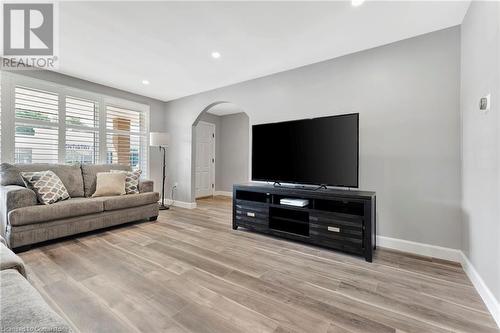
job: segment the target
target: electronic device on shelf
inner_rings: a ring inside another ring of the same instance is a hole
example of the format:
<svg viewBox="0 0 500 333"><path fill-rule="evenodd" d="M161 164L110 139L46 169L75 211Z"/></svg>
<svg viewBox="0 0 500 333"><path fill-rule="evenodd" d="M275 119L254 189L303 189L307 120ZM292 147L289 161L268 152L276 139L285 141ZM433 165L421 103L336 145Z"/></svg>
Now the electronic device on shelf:
<svg viewBox="0 0 500 333"><path fill-rule="evenodd" d="M287 198L283 198L279 200L281 205L286 205L298 207L305 207L309 205L309 200L305 199Z"/></svg>

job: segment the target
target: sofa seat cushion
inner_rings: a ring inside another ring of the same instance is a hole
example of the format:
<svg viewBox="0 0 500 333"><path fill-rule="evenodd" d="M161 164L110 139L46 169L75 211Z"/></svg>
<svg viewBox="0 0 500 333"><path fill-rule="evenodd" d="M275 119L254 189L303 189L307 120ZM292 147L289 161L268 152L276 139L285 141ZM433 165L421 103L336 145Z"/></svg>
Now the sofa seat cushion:
<svg viewBox="0 0 500 333"><path fill-rule="evenodd" d="M9 223L13 226L18 226L50 221L67 218L74 217L96 213L103 212L104 208L102 199L98 198L72 198L66 201L62 201L49 205L40 205L18 208L9 212Z"/></svg>
<svg viewBox="0 0 500 333"><path fill-rule="evenodd" d="M159 192L148 192L146 193L132 194L119 196L105 197L101 197L104 203L104 210L107 211L116 210L146 205L158 202L159 198Z"/></svg>
<svg viewBox="0 0 500 333"><path fill-rule="evenodd" d="M0 311L2 319L0 321L0 332L70 332L72 331L66 322L56 313L51 309L38 292L24 277L15 270L10 269L0 271L0 287L2 296L0 299Z"/></svg>

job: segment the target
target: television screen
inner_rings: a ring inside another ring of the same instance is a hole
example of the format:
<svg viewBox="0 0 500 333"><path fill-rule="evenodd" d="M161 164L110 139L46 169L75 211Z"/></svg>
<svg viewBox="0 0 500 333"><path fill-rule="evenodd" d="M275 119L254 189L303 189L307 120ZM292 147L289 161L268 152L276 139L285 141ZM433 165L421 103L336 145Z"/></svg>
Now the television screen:
<svg viewBox="0 0 500 333"><path fill-rule="evenodd" d="M343 115L256 125L252 126L252 180L263 181L353 187L358 187L358 172L359 148L358 144L359 128L359 114L348 114Z"/></svg>

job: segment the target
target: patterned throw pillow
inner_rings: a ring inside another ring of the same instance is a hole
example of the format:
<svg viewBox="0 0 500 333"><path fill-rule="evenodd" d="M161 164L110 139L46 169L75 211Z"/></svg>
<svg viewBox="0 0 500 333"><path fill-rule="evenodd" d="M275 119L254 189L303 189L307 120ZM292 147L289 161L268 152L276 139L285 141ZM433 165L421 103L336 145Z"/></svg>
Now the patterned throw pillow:
<svg viewBox="0 0 500 333"><path fill-rule="evenodd" d="M20 173L28 188L32 189L36 194L40 202L45 205L52 204L59 201L68 199L70 197L66 188L58 176L54 172L47 170L48 171L32 172L22 172Z"/></svg>
<svg viewBox="0 0 500 333"><path fill-rule="evenodd" d="M131 171L117 170L111 170L112 173L124 173L126 174L125 185L126 194L134 194L139 193L139 179L142 173L142 170L138 169L138 170Z"/></svg>

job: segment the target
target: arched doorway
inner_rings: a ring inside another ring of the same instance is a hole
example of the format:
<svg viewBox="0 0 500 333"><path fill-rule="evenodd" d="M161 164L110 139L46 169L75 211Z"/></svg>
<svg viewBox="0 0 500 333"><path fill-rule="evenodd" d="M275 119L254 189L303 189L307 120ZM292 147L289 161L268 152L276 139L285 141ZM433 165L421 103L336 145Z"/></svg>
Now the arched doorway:
<svg viewBox="0 0 500 333"><path fill-rule="evenodd" d="M209 104L200 114L192 125L192 182L191 195L193 201L200 198L218 195L230 196L232 192L232 184L249 181L250 135L250 124L249 117L241 107L229 102L222 101Z"/></svg>

